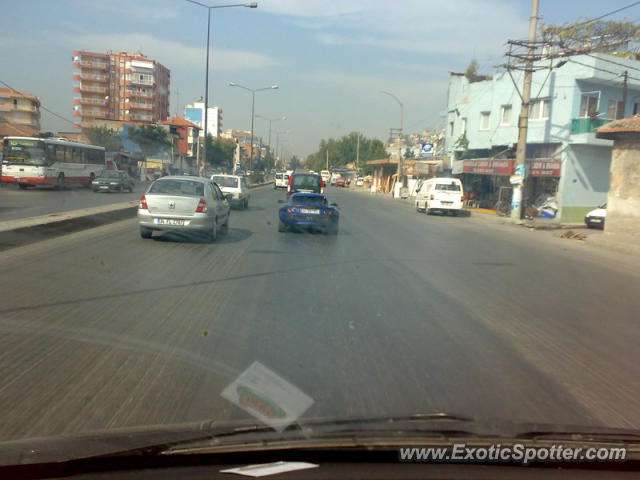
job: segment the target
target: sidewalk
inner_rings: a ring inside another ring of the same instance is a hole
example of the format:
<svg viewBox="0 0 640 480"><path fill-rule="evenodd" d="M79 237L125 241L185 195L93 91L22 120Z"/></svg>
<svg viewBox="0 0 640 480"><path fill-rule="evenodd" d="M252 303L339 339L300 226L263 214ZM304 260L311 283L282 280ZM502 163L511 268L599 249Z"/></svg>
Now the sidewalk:
<svg viewBox="0 0 640 480"><path fill-rule="evenodd" d="M525 228L531 231L540 231L540 233L551 230L553 236L570 240L582 242L586 245L592 246L614 252L640 257L640 246L635 243L634 239L610 235L598 229L588 229L584 223L561 223L551 218L536 218L524 221L520 224L514 224L509 217L497 215L495 210L479 208L465 208L464 211L470 216L477 220L496 225L502 225ZM371 194L369 190L361 187L351 187L349 190L378 198L382 198L392 201L399 201L413 207L413 198L403 199L393 199L390 193L381 193Z"/></svg>

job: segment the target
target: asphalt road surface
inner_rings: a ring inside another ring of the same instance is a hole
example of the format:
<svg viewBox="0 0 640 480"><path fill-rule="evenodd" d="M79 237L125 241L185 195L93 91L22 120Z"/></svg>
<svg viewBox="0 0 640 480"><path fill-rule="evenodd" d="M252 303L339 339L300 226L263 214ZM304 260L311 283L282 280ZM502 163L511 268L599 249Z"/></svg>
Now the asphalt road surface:
<svg viewBox="0 0 640 480"><path fill-rule="evenodd" d="M7 184L2 184L0 188L0 221L11 220L37 216L105 205L133 200L137 200L146 189L149 184L137 182L133 193L124 192L100 193L94 193L91 189L76 187L59 190L43 187L31 188L24 190L20 190L17 185Z"/></svg>
<svg viewBox="0 0 640 480"><path fill-rule="evenodd" d="M605 253L572 240L471 218L418 215L408 204L350 191L328 191L342 212L339 236L277 232L277 200L285 195L265 186L254 191L250 209L232 212L230 234L213 244L184 240L170 235L143 241L133 219L0 253L0 343L0 440L133 426L188 422L205 419L246 419L247 414L220 396L221 391L254 361L259 361L311 396L314 402L305 415L311 417L393 414L442 411L511 420L640 428L640 264L636 259Z"/></svg>

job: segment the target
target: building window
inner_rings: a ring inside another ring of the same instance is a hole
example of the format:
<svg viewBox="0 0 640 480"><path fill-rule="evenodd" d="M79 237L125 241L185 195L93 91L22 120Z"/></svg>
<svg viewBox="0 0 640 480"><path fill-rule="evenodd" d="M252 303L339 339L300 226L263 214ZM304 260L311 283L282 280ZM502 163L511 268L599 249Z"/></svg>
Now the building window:
<svg viewBox="0 0 640 480"><path fill-rule="evenodd" d="M622 118L624 106L623 101L609 100L608 105L607 116L606 118L611 120L616 119Z"/></svg>
<svg viewBox="0 0 640 480"><path fill-rule="evenodd" d="M530 103L529 108L529 119L536 120L543 120L549 118L549 107L550 101L546 99L542 99L540 100L534 100Z"/></svg>
<svg viewBox="0 0 640 480"><path fill-rule="evenodd" d="M479 130L489 130L490 120L490 112L481 112L480 117L480 125Z"/></svg>
<svg viewBox="0 0 640 480"><path fill-rule="evenodd" d="M640 113L640 103L636 102L633 106L633 115Z"/></svg>
<svg viewBox="0 0 640 480"><path fill-rule="evenodd" d="M509 125L511 125L512 105L503 105L501 109L501 120L500 124L504 126Z"/></svg>
<svg viewBox="0 0 640 480"><path fill-rule="evenodd" d="M466 135L467 129L467 118L462 118L461 121L461 133L462 135Z"/></svg>
<svg viewBox="0 0 640 480"><path fill-rule="evenodd" d="M453 136L454 134L454 122L449 122L450 136Z"/></svg>
<svg viewBox="0 0 640 480"><path fill-rule="evenodd" d="M593 117L597 116L598 110L598 95L582 95L580 110L580 117Z"/></svg>

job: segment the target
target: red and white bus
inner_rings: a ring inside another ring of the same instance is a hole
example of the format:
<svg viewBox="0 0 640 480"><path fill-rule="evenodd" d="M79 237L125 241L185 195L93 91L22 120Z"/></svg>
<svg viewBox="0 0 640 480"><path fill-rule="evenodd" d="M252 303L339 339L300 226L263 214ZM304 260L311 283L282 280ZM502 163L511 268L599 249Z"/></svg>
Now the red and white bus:
<svg viewBox="0 0 640 480"><path fill-rule="evenodd" d="M3 143L2 176L2 182L18 184L20 188L24 189L30 186L45 185L61 188L67 185L82 185L89 186L95 177L106 168L110 168L106 163L105 148L71 141L61 138L9 137L5 137Z"/></svg>

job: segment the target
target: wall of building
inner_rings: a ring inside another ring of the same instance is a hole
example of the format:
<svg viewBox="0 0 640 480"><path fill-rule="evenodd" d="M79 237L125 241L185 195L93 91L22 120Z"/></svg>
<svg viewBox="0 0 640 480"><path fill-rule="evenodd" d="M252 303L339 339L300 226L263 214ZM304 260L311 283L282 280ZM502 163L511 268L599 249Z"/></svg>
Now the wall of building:
<svg viewBox="0 0 640 480"><path fill-rule="evenodd" d="M605 232L610 233L630 235L640 238L640 134L634 133L619 137L615 142L612 157L610 187L608 198L607 215L605 223Z"/></svg>
<svg viewBox="0 0 640 480"><path fill-rule="evenodd" d="M611 147L587 145L567 145L562 153L562 172L559 187L560 221L566 223L578 223L582 222L586 213L607 201L607 193L609 189L610 166L611 164Z"/></svg>

